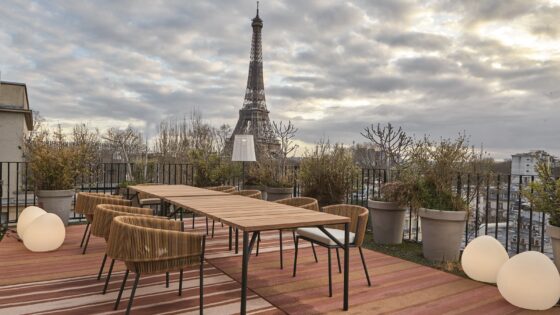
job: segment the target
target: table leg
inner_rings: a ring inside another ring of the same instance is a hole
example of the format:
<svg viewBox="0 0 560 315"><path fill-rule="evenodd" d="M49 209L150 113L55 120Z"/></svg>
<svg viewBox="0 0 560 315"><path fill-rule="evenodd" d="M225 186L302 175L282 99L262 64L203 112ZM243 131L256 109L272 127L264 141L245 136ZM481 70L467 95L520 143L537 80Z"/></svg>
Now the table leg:
<svg viewBox="0 0 560 315"><path fill-rule="evenodd" d="M235 228L235 254L238 254L239 244L239 232L238 228Z"/></svg>
<svg viewBox="0 0 560 315"><path fill-rule="evenodd" d="M231 252L232 248L232 228L230 225L229 230L229 249Z"/></svg>
<svg viewBox="0 0 560 315"><path fill-rule="evenodd" d="M345 311L349 309L348 297L349 291L349 223L345 223L345 229L344 252L344 295L343 310L346 310Z"/></svg>
<svg viewBox="0 0 560 315"><path fill-rule="evenodd" d="M247 231L243 231L243 246L242 269L242 274L241 297L241 303L240 314L245 315L246 313L247 287L247 282L248 266L250 245L249 242L249 235Z"/></svg>

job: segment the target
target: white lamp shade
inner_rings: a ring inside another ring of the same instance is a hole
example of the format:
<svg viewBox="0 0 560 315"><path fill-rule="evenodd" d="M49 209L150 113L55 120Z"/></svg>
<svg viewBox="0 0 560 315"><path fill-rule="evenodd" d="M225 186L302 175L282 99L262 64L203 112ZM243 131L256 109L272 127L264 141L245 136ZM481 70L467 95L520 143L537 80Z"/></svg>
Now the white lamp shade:
<svg viewBox="0 0 560 315"><path fill-rule="evenodd" d="M253 135L235 135L233 147L232 157L232 161L256 161L255 150L254 139Z"/></svg>
<svg viewBox="0 0 560 315"><path fill-rule="evenodd" d="M539 252L533 251L529 251L518 254L507 261L502 267L498 275L497 282L498 289L503 297L510 303L518 307L531 310L546 310L551 308L557 303L560 298L560 276L558 271L551 259Z"/></svg>
<svg viewBox="0 0 560 315"><path fill-rule="evenodd" d="M503 264L508 261L509 256L505 249L500 242L491 236L484 235L476 238L467 245L463 252L461 260L462 267L465 273L472 279L478 281L490 283L496 283L498 273Z"/></svg>
<svg viewBox="0 0 560 315"><path fill-rule="evenodd" d="M23 239L25 231L32 222L34 220L40 216L46 213L46 211L38 207L34 206L30 206L26 208L25 208L19 216L18 218L17 227L17 233L20 238Z"/></svg>
<svg viewBox="0 0 560 315"><path fill-rule="evenodd" d="M45 213L31 222L25 231L23 239L24 246L29 250L33 252L44 252L56 250L63 244L65 237L65 227L63 221L55 214L49 213Z"/></svg>

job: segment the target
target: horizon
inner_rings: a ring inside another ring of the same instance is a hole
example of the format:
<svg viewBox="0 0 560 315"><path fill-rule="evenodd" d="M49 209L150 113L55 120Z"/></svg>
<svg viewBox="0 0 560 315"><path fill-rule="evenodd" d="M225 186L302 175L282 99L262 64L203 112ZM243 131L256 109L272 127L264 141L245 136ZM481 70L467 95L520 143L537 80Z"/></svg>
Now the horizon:
<svg viewBox="0 0 560 315"><path fill-rule="evenodd" d="M259 14L263 21L263 58L265 91L271 120L291 120L299 130L297 137L303 148L325 138L348 145L366 142L359 134L368 125L389 122L413 135L428 134L435 138L456 136L460 132L469 133L472 146L482 146L495 159L511 158L512 154L541 149L555 156L560 156L560 145L557 140L560 128L553 117L560 117L560 38L560 0L546 1L495 1L486 3L434 1L400 1L294 2L287 1L261 2ZM65 129L79 121L102 130L130 125L143 131L150 140L162 119L187 115L194 109L200 110L204 119L212 125L228 124L233 128L243 103L249 60L251 33L250 21L255 15L256 1L168 2L163 5L133 2L26 3L9 0L0 8L0 47L4 53L0 64L1 80L25 83L28 87L30 108L41 113L50 126L60 123Z"/></svg>

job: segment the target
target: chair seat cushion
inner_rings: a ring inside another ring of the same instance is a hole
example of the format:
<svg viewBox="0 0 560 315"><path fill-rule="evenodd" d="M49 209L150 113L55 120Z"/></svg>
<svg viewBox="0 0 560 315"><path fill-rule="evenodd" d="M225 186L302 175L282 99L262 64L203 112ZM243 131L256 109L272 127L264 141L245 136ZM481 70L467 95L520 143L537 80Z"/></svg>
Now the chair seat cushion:
<svg viewBox="0 0 560 315"><path fill-rule="evenodd" d="M141 204L139 205L159 205L161 204L161 200L158 198L146 198L144 199L140 199L139 203Z"/></svg>
<svg viewBox="0 0 560 315"><path fill-rule="evenodd" d="M306 228L298 228L296 231L297 234L324 244L331 245L338 245L334 241L330 239L327 235L318 228L314 227L310 227ZM335 229L329 228L325 228L327 231L343 244L344 244L344 230ZM351 244L354 242L355 234L349 231L349 243Z"/></svg>

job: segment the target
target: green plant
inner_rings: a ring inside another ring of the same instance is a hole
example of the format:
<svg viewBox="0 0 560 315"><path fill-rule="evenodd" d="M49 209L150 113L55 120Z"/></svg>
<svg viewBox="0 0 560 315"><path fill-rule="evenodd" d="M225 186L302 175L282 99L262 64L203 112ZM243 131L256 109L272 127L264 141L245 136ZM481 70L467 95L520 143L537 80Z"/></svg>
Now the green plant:
<svg viewBox="0 0 560 315"><path fill-rule="evenodd" d="M253 178L254 181L266 186L284 188L293 187L294 183L293 176L286 170L288 169L282 167L283 160L279 159L275 159L268 157L263 157L260 161L256 162L249 171L249 176Z"/></svg>
<svg viewBox="0 0 560 315"><path fill-rule="evenodd" d="M190 161L192 161L195 169L195 173L194 180L196 185L201 187L210 186L214 186L226 184L228 180L241 174L240 168L228 160L216 153L200 149L194 149L189 152Z"/></svg>
<svg viewBox="0 0 560 315"><path fill-rule="evenodd" d="M54 131L39 127L37 131L33 132L24 142L24 155L29 164L32 185L38 190L66 190L74 188L76 178L79 176L87 177L90 173L92 164L96 161L96 155L97 135L89 131L83 125L79 125L73 128L72 141L67 141L60 126Z"/></svg>
<svg viewBox="0 0 560 315"><path fill-rule="evenodd" d="M304 195L318 199L320 206L341 203L352 189L352 178L357 175L357 168L354 163L352 155L349 150L338 144L332 145L327 141L318 143L313 151L307 152L301 162L300 169L300 179L302 186Z"/></svg>
<svg viewBox="0 0 560 315"><path fill-rule="evenodd" d="M442 139L438 141L431 140L426 137L416 142L411 151L409 165L401 173L399 179L402 183L402 189L406 191L406 201L415 209L421 207L440 210L455 211L468 211L470 200L455 190L456 186L457 175L476 171L481 157L468 143L467 135L461 134L455 139ZM399 202L405 202L402 197Z"/></svg>
<svg viewBox="0 0 560 315"><path fill-rule="evenodd" d="M554 178L550 164L543 161L539 161L536 166L536 170L538 175L538 179L528 185L521 193L532 203L535 210L547 213L549 214L549 223L554 226L560 227L560 179L554 179Z"/></svg>

